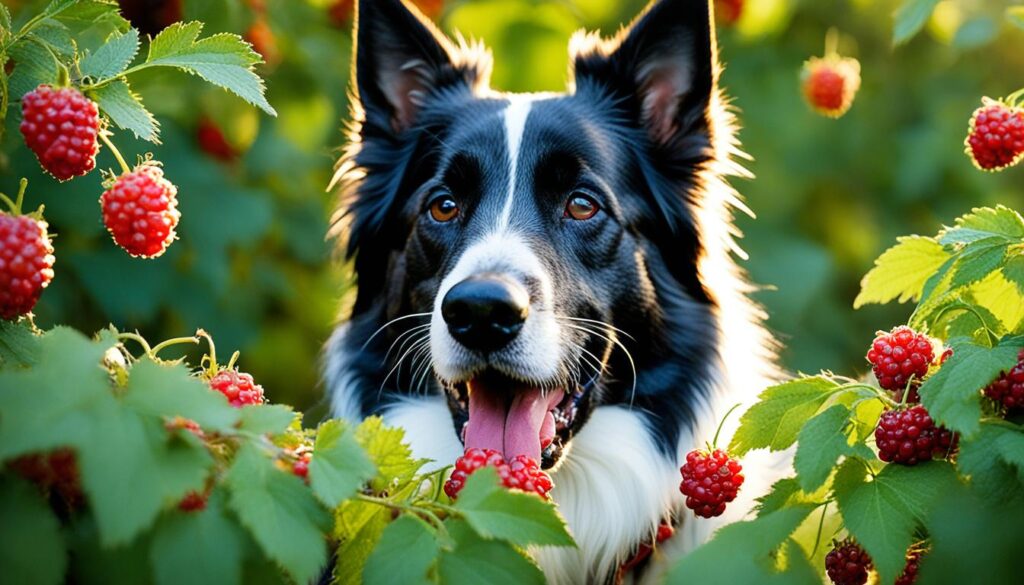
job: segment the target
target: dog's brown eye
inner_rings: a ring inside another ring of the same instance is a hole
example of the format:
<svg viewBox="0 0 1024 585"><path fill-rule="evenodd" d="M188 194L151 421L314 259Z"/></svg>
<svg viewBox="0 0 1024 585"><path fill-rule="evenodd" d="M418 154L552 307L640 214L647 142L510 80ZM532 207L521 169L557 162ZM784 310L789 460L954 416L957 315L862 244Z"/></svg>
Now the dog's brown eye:
<svg viewBox="0 0 1024 585"><path fill-rule="evenodd" d="M449 195L442 195L432 201L429 208L430 214L435 221L443 223L448 222L456 218L459 213L459 207L455 200Z"/></svg>
<svg viewBox="0 0 1024 585"><path fill-rule="evenodd" d="M566 205L563 215L564 218L570 218L576 220L587 220L593 217L600 209L597 203L590 197L577 192L571 196Z"/></svg>

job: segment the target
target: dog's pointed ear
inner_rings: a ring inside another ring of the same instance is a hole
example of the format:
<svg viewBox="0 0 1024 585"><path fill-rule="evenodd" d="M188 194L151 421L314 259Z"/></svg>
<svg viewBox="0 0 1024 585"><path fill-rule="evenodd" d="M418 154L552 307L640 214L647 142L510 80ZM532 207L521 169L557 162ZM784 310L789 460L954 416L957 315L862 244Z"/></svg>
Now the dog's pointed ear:
<svg viewBox="0 0 1024 585"><path fill-rule="evenodd" d="M708 123L708 104L717 84L716 45L710 4L711 0L654 0L631 24L612 39L605 41L594 35L579 35L573 39L572 47L576 86L594 85L626 98L637 116L647 129L653 142L659 145L669 145L682 133L693 130L695 124Z"/></svg>
<svg viewBox="0 0 1024 585"><path fill-rule="evenodd" d="M355 86L366 120L370 125L397 134L414 124L419 110L430 93L451 84L462 83L471 89L487 83L490 70L484 59L468 58L423 15L400 0L358 0L356 26Z"/></svg>

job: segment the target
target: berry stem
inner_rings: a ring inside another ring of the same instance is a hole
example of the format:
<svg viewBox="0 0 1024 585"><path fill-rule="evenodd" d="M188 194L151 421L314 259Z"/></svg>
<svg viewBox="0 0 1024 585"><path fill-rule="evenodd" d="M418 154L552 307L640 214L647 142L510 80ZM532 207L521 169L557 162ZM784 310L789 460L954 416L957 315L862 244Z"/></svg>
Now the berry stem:
<svg viewBox="0 0 1024 585"><path fill-rule="evenodd" d="M216 375L219 369L216 358L216 349L212 338L204 329L197 329L195 336L206 340L210 349L204 359L209 361L206 371L207 375L211 378Z"/></svg>
<svg viewBox="0 0 1024 585"><path fill-rule="evenodd" d="M432 511L428 508L402 502L393 501L388 499L359 493L354 497L358 500L386 507L392 509L412 514L426 516L431 523L434 524L442 538L446 540L450 540L447 530L442 520ZM435 504L438 508L451 514L457 512L454 508L439 504Z"/></svg>
<svg viewBox="0 0 1024 585"><path fill-rule="evenodd" d="M810 557L813 559L819 547L825 519L829 502L828 500L822 505L822 510L817 529L815 539L815 543Z"/></svg>
<svg viewBox="0 0 1024 585"><path fill-rule="evenodd" d="M734 410L735 411L742 403L737 403L730 408L725 414L719 424L715 434L712 441L712 450L717 448L717 442L721 431L723 427L724 423Z"/></svg>
<svg viewBox="0 0 1024 585"><path fill-rule="evenodd" d="M22 205L23 205L24 196L27 186L27 179L21 178L19 185L19 190L15 201L13 201L6 195L0 192L0 201L7 205L11 212L11 214L16 216L21 214Z"/></svg>
<svg viewBox="0 0 1024 585"><path fill-rule="evenodd" d="M839 35L838 30L834 27L830 27L826 33L825 42L825 56L838 55Z"/></svg>
<svg viewBox="0 0 1024 585"><path fill-rule="evenodd" d="M167 347L188 343L197 344L202 340L195 336L190 336L188 337L182 337L172 338L161 342L152 348L151 357L156 357L159 352Z"/></svg>
<svg viewBox="0 0 1024 585"><path fill-rule="evenodd" d="M1005 99L1006 103L1012 108L1017 106L1017 101L1022 97L1024 97L1024 88L1022 88L1008 95Z"/></svg>
<svg viewBox="0 0 1024 585"><path fill-rule="evenodd" d="M127 332L122 332L117 335L117 340L132 340L142 346L144 353L148 356L152 356L152 349L148 342L139 334Z"/></svg>
<svg viewBox="0 0 1024 585"><path fill-rule="evenodd" d="M123 173L130 173L131 169L128 165L119 151L109 139L109 132L105 131L100 131L99 137L112 153L122 169Z"/></svg>

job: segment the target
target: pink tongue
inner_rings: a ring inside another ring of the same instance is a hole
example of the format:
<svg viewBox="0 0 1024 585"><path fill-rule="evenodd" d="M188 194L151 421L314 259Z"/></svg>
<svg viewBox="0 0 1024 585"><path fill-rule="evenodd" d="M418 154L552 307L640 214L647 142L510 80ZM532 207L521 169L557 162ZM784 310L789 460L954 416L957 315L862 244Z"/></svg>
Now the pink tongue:
<svg viewBox="0 0 1024 585"><path fill-rule="evenodd" d="M465 448L493 449L502 453L507 460L522 454L540 461L542 443L549 443L553 437L555 429L554 420L550 412L563 399L564 391L548 391L544 397L539 389L518 389L510 406L506 407L507 400L501 392L488 391L475 380L469 382L469 419L465 435Z"/></svg>

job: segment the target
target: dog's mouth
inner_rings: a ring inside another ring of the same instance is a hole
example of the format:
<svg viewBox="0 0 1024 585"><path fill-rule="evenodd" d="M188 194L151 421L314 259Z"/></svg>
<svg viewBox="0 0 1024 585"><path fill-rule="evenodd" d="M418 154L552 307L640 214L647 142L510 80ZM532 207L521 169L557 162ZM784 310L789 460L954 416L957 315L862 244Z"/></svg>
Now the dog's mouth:
<svg viewBox="0 0 1024 585"><path fill-rule="evenodd" d="M571 437L580 408L580 402L585 393L583 388L541 388L509 377L492 370L488 370L466 381L449 386L448 399L460 435L466 448L494 449L503 454L507 460L522 454L541 462L541 467L547 469L554 465Z"/></svg>

